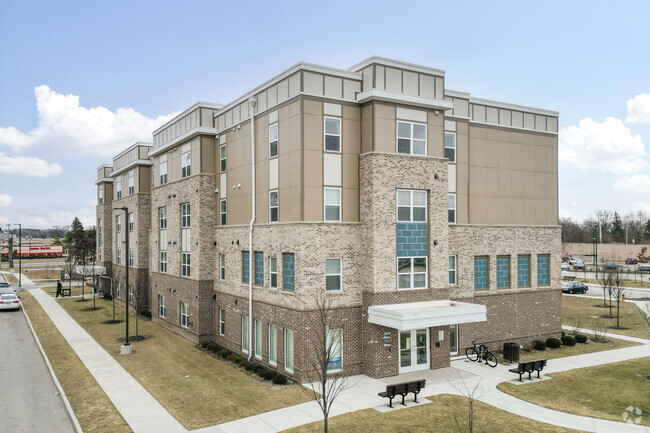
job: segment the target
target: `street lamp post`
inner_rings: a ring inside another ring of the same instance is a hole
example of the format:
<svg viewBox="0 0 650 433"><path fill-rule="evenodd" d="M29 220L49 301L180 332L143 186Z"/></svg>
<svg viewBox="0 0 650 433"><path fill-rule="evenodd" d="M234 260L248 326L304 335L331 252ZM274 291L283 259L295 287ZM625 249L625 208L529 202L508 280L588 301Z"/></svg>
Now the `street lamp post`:
<svg viewBox="0 0 650 433"><path fill-rule="evenodd" d="M22 288L22 227L21 223L16 223L18 224L8 224L8 227L12 225L18 225L19 227L19 279L19 286L18 284L19 289Z"/></svg>
<svg viewBox="0 0 650 433"><path fill-rule="evenodd" d="M594 235L595 255L595 279L599 278L598 277L598 255L597 251L598 246L598 242L599 224L594 226Z"/></svg>
<svg viewBox="0 0 650 433"><path fill-rule="evenodd" d="M127 295L126 301L126 305L125 336L125 341L121 348L121 354L132 354L132 349L131 345L129 341L129 300ZM129 281L129 264L128 260L129 242L128 228L125 232L125 240L126 244L125 247L127 258L125 261L125 275L127 292L128 294ZM128 225L128 208L127 206L119 208L114 208L114 210L123 210L125 213L125 221Z"/></svg>

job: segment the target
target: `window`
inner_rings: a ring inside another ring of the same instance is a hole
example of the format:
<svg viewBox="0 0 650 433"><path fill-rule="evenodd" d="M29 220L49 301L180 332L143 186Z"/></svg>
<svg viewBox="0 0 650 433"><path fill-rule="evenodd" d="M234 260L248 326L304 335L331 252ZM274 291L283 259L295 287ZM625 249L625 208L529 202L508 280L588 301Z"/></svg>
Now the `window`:
<svg viewBox="0 0 650 433"><path fill-rule="evenodd" d="M325 120L325 134L324 139L325 147L324 151L337 152L341 152L341 119L337 118L325 117L324 122Z"/></svg>
<svg viewBox="0 0 650 433"><path fill-rule="evenodd" d="M121 298L121 286L120 282L117 282L116 285L116 294L117 298Z"/></svg>
<svg viewBox="0 0 650 433"><path fill-rule="evenodd" d="M220 271L219 275L221 280L225 280L225 256L224 254L220 254L219 257L219 261Z"/></svg>
<svg viewBox="0 0 650 433"><path fill-rule="evenodd" d="M118 247L116 251L117 265L121 264L121 248Z"/></svg>
<svg viewBox="0 0 650 433"><path fill-rule="evenodd" d="M497 263L496 261L497 269L497 289L510 288L510 256L497 256Z"/></svg>
<svg viewBox="0 0 650 433"><path fill-rule="evenodd" d="M163 185L167 183L167 155L165 154L160 157L159 172L160 180L160 184Z"/></svg>
<svg viewBox="0 0 650 433"><path fill-rule="evenodd" d="M129 172L128 183L128 194L131 195L134 193L134 172L132 171Z"/></svg>
<svg viewBox="0 0 650 433"><path fill-rule="evenodd" d="M294 364L294 331L285 327L284 337L285 343L285 369L290 372L293 372Z"/></svg>
<svg viewBox="0 0 650 433"><path fill-rule="evenodd" d="M295 291L295 258L294 254L285 253L283 256L283 280L283 286L285 290Z"/></svg>
<svg viewBox="0 0 650 433"><path fill-rule="evenodd" d="M242 318L242 327L241 325L242 333L242 348L243 352L248 353L249 349L249 327L248 316L241 316Z"/></svg>
<svg viewBox="0 0 650 433"><path fill-rule="evenodd" d="M255 277L254 281L256 286L263 286L264 280L264 254L260 252L254 252L254 277Z"/></svg>
<svg viewBox="0 0 650 433"><path fill-rule="evenodd" d="M226 145L221 145L220 148L220 172L225 172L227 167L226 162Z"/></svg>
<svg viewBox="0 0 650 433"><path fill-rule="evenodd" d="M180 305L180 322L181 326L188 328L189 326L189 312L188 303L185 303L181 302Z"/></svg>
<svg viewBox="0 0 650 433"><path fill-rule="evenodd" d="M341 188L324 188L324 217L325 221L341 221Z"/></svg>
<svg viewBox="0 0 650 433"><path fill-rule="evenodd" d="M133 288L131 284L128 284L128 303L133 304L134 299L132 298L134 298L133 294L134 296Z"/></svg>
<svg viewBox="0 0 650 433"><path fill-rule="evenodd" d="M259 319L255 319L255 358L261 359L263 355L263 348L262 350L263 344L262 327L262 323Z"/></svg>
<svg viewBox="0 0 650 433"><path fill-rule="evenodd" d="M279 124L275 123L269 126L269 158L277 157L278 153L278 125Z"/></svg>
<svg viewBox="0 0 650 433"><path fill-rule="evenodd" d="M99 204L103 204L103 185L99 185L98 188L98 200Z"/></svg>
<svg viewBox="0 0 650 433"><path fill-rule="evenodd" d="M277 257L271 257L270 260L270 287L273 288L277 288Z"/></svg>
<svg viewBox="0 0 650 433"><path fill-rule="evenodd" d="M191 276L190 275L190 253L188 252L182 252L181 255L182 262L181 265L181 275L187 277Z"/></svg>
<svg viewBox="0 0 650 433"><path fill-rule="evenodd" d="M185 203L181 204L181 228L189 228L190 226L190 203Z"/></svg>
<svg viewBox="0 0 650 433"><path fill-rule="evenodd" d="M549 286L549 255L537 255L537 286Z"/></svg>
<svg viewBox="0 0 650 433"><path fill-rule="evenodd" d="M449 163L456 163L456 134L452 132L444 132L444 157L447 158Z"/></svg>
<svg viewBox="0 0 650 433"><path fill-rule="evenodd" d="M120 176L117 181L116 192L116 198L121 198L122 194L122 187L121 176Z"/></svg>
<svg viewBox="0 0 650 433"><path fill-rule="evenodd" d="M133 267L134 265L134 252L132 248L129 248L128 253L128 258L129 266Z"/></svg>
<svg viewBox="0 0 650 433"><path fill-rule="evenodd" d="M449 337L450 343L450 355L457 355L458 353L458 324L452 324L454 325L450 325Z"/></svg>
<svg viewBox="0 0 650 433"><path fill-rule="evenodd" d="M342 329L328 329L326 334L327 360L328 358L327 372L330 373L337 372L342 370Z"/></svg>
<svg viewBox="0 0 650 433"><path fill-rule="evenodd" d="M191 151L189 150L181 154L181 177L183 178L187 177L191 175Z"/></svg>
<svg viewBox="0 0 650 433"><path fill-rule="evenodd" d="M269 363L272 365L277 365L277 325L269 324Z"/></svg>
<svg viewBox="0 0 650 433"><path fill-rule="evenodd" d="M341 258L327 258L326 261L326 291L342 291L342 279Z"/></svg>
<svg viewBox="0 0 650 433"><path fill-rule="evenodd" d="M161 317L165 317L166 315L166 301L165 296L160 295L158 296L159 304L159 316Z"/></svg>
<svg viewBox="0 0 650 433"><path fill-rule="evenodd" d="M530 287L530 256L526 255L520 255L517 260L518 276L517 281L519 287Z"/></svg>
<svg viewBox="0 0 650 433"><path fill-rule="evenodd" d="M153 188L155 185L155 179L153 170L152 169L151 176L151 187Z"/></svg>
<svg viewBox="0 0 650 433"><path fill-rule="evenodd" d="M121 215L117 215L116 220L116 230L118 233L121 232Z"/></svg>
<svg viewBox="0 0 650 433"><path fill-rule="evenodd" d="M269 222L278 222L279 216L279 208L278 191L274 190L269 192Z"/></svg>
<svg viewBox="0 0 650 433"><path fill-rule="evenodd" d="M456 224L456 194L454 193L452 194L448 194L448 222L452 224Z"/></svg>
<svg viewBox="0 0 650 433"><path fill-rule="evenodd" d="M457 283L457 256L453 255L449 255L449 285L456 285Z"/></svg>
<svg viewBox="0 0 650 433"><path fill-rule="evenodd" d="M477 256L474 260L474 272L475 286L475 290L484 290L488 289L488 256Z"/></svg>
<svg viewBox="0 0 650 433"><path fill-rule="evenodd" d="M398 269L398 289L418 289L427 287L427 257L404 257L397 259Z"/></svg>
<svg viewBox="0 0 650 433"><path fill-rule="evenodd" d="M245 283L249 283L250 271L250 257L249 252L242 252L242 282Z"/></svg>
<svg viewBox="0 0 650 433"><path fill-rule="evenodd" d="M397 220L400 222L427 222L427 192L422 190L397 190Z"/></svg>
<svg viewBox="0 0 650 433"><path fill-rule="evenodd" d="M129 213L128 216L128 231L133 233L134 225L133 213Z"/></svg>
<svg viewBox="0 0 650 433"><path fill-rule="evenodd" d="M98 222L98 247L101 248L103 244L103 224L102 219L99 219Z"/></svg>
<svg viewBox="0 0 650 433"><path fill-rule="evenodd" d="M167 266L166 255L166 251L160 251L159 271L163 273L167 272Z"/></svg>
<svg viewBox="0 0 650 433"><path fill-rule="evenodd" d="M167 228L167 211L166 207L162 207L160 208L159 209L159 227L162 231L163 230Z"/></svg>
<svg viewBox="0 0 650 433"><path fill-rule="evenodd" d="M220 202L220 224L224 227L227 223L227 200L223 198Z"/></svg>
<svg viewBox="0 0 650 433"><path fill-rule="evenodd" d="M225 310L220 308L219 311L219 334L223 336L224 335L225 335L225 320L226 315Z"/></svg>
<svg viewBox="0 0 650 433"><path fill-rule="evenodd" d="M402 154L421 155L426 155L427 139L427 125L422 124L398 121L397 124L397 152Z"/></svg>

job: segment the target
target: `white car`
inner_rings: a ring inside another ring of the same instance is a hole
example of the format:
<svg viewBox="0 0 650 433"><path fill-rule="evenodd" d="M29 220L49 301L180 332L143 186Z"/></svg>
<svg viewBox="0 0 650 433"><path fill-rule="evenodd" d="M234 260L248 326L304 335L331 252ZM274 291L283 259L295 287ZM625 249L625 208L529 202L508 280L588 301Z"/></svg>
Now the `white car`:
<svg viewBox="0 0 650 433"><path fill-rule="evenodd" d="M20 302L16 294L4 294L0 295L0 310L20 310L21 306Z"/></svg>
<svg viewBox="0 0 650 433"><path fill-rule="evenodd" d="M562 270L570 270L570 266L568 262L562 262L561 267Z"/></svg>

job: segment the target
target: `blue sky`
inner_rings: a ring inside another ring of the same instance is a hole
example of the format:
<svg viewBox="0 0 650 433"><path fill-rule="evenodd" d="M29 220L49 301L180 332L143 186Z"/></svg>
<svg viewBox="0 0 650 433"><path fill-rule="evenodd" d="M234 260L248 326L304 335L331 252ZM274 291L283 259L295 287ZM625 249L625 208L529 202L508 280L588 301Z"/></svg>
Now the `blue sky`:
<svg viewBox="0 0 650 433"><path fill-rule="evenodd" d="M138 139L150 140L152 127L197 101L227 103L300 60L344 69L370 56L378 55L447 70L446 88L471 92L473 96L560 111L560 214L580 219L600 208L627 212L650 209L650 179L644 141L650 141L650 94L647 18L650 11L648 2L579 2L366 2L332 1L327 2L113 1L109 2L4 0L0 18L0 224L19 222L32 227L68 224L78 214L86 224L94 221L96 167Z"/></svg>

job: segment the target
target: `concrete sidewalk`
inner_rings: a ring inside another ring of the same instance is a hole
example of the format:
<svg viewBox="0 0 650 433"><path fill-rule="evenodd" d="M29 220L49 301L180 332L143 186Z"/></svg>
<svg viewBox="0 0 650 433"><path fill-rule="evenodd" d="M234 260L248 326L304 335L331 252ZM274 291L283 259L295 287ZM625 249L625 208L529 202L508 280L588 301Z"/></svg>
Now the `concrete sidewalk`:
<svg viewBox="0 0 650 433"><path fill-rule="evenodd" d="M93 376L134 433L184 433L188 431L163 408L161 404L141 385L73 319L69 315L58 303L55 299L39 289L28 290L38 302Z"/></svg>

